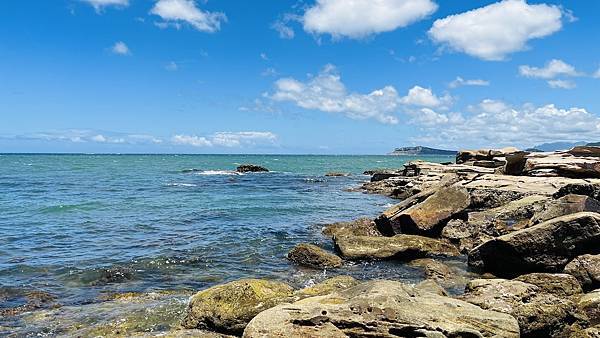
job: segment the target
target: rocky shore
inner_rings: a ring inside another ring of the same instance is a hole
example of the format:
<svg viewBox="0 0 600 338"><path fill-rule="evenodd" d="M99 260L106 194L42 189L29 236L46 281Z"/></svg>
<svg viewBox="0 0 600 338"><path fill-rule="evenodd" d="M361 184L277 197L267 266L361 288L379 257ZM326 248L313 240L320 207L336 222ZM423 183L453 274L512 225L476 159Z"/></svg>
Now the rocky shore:
<svg viewBox="0 0 600 338"><path fill-rule="evenodd" d="M576 147L568 151L547 153L531 153L512 148L464 151L457 154L455 163L412 162L397 170L377 170L369 172L372 178L358 189L363 192L381 194L398 199L397 203L373 219L366 218L326 225L322 229L324 236L331 238L336 252L330 252L311 243L300 243L286 255L295 264L318 270L331 270L356 261L374 261L389 260L421 269L426 279L413 285L391 280L357 280L348 276L337 276L300 290L277 280L243 279L201 290L192 295L182 294L180 302L162 301L163 295L131 295L129 315L147 319L140 324L127 316L120 319L122 325L92 332L73 330L80 336L240 337L549 337L600 338L600 147ZM468 261L468 271L446 264L445 257L462 257ZM44 313L50 323L57 311L77 311L65 308ZM169 308L169 317L156 314L159 308ZM246 167L243 171L265 171L265 168ZM116 296L109 302L123 302L123 296Z"/></svg>

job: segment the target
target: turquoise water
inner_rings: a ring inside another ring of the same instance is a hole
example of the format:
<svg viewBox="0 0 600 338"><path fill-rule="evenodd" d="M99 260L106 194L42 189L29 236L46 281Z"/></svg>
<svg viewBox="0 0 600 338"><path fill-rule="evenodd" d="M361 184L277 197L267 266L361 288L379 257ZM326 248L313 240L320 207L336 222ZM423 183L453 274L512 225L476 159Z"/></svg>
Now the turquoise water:
<svg viewBox="0 0 600 338"><path fill-rule="evenodd" d="M369 179L361 172L375 168L396 168L415 158L383 156L185 155L0 155L0 287L7 289L41 290L56 296L62 305L92 303L101 292L197 289L243 277L269 277L300 284L330 274L350 274L360 278L382 277L413 278L415 272L399 264L389 263L386 269L369 262L350 264L337 271L326 272L302 269L290 264L285 257L289 249L299 242L313 242L331 249L331 241L322 236L320 224L366 216L373 217L395 201L385 197L346 191ZM242 163L252 163L266 166L273 172L238 175L228 171ZM324 177L330 171L353 173L348 177ZM3 304L0 296L0 307L14 306L9 298ZM430 161L449 161L448 157L430 158Z"/></svg>

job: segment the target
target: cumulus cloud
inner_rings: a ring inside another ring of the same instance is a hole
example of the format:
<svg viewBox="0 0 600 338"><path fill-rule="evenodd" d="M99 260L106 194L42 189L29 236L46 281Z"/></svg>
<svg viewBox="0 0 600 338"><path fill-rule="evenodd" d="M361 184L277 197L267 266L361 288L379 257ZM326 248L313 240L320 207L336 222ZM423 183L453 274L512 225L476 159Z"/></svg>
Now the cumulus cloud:
<svg viewBox="0 0 600 338"><path fill-rule="evenodd" d="M94 7L94 8L98 13L102 12L105 7L115 6L116 7L127 7L129 4L129 0L80 0L87 3Z"/></svg>
<svg viewBox="0 0 600 338"><path fill-rule="evenodd" d="M408 94L400 99L400 103L410 106L430 107L431 108L441 107L444 108L452 102L452 97L448 95L441 97L435 95L430 88L424 88L419 86L415 86L409 90Z"/></svg>
<svg viewBox="0 0 600 338"><path fill-rule="evenodd" d="M225 14L217 12L212 12L204 11L199 8L194 0L158 0L153 8L151 9L150 13L161 17L165 21L157 23L160 28L165 28L171 25L179 29L181 22L185 22L200 31L207 32L215 32L219 30L222 22L227 20Z"/></svg>
<svg viewBox="0 0 600 338"><path fill-rule="evenodd" d="M600 118L584 109L575 107L571 108L560 108L552 104L537 106L526 104L521 107L513 107L505 102L487 99L476 105L469 108L471 115L467 116L460 115L446 121L442 118L432 119L439 123L421 124L424 133L420 140L440 144L450 144L460 147L483 147L491 145L500 146L514 145L523 147L554 140L575 141L582 139L600 139Z"/></svg>
<svg viewBox="0 0 600 338"><path fill-rule="evenodd" d="M561 60L554 59L546 63L545 67L535 67L527 65L523 65L519 67L519 73L523 76L532 78L551 79L555 78L559 76L579 76L580 74L572 65L568 64Z"/></svg>
<svg viewBox="0 0 600 338"><path fill-rule="evenodd" d="M197 147L234 147L251 146L261 144L271 144L275 143L277 139L277 135L271 132L259 131L245 131L241 132L218 132L208 136L184 135L185 134L174 135L171 139L172 144Z"/></svg>
<svg viewBox="0 0 600 338"><path fill-rule="evenodd" d="M489 86L490 82L486 80L478 79L464 79L461 77L456 77L456 79L451 82L447 85L451 88L457 88L463 86Z"/></svg>
<svg viewBox="0 0 600 338"><path fill-rule="evenodd" d="M112 53L119 55L129 55L132 53L127 45L127 44L122 41L119 41L115 43L111 48Z"/></svg>
<svg viewBox="0 0 600 338"><path fill-rule="evenodd" d="M572 89L576 88L576 84L572 81L568 80L563 80L557 79L559 80L549 80L547 81L548 85L552 88L563 89Z"/></svg>
<svg viewBox="0 0 600 338"><path fill-rule="evenodd" d="M457 51L466 53L475 57L487 60L502 60L512 53L526 49L528 40L546 37L562 29L562 19L563 13L559 7L554 5L540 4L530 5L524 0L505 0L490 5L459 14L449 16L445 18L436 20L428 33L432 40Z"/></svg>
<svg viewBox="0 0 600 338"><path fill-rule="evenodd" d="M275 92L267 95L270 99L281 102L285 101L292 102L301 108L321 111L331 113L340 113L354 119L374 119L382 123L394 124L398 123L397 117L393 115L398 109L399 96L395 88L390 85L367 94L349 93L335 67L328 64L319 74L311 78L305 83L292 78L281 78L275 82Z"/></svg>
<svg viewBox="0 0 600 338"><path fill-rule="evenodd" d="M305 12L302 18L304 29L308 32L316 34L329 34L335 37L362 38L370 35L394 30L411 24L425 18L435 12L438 8L437 4L430 0L355 0L351 1L343 0L317 0L316 4ZM285 25L278 28L285 28Z"/></svg>

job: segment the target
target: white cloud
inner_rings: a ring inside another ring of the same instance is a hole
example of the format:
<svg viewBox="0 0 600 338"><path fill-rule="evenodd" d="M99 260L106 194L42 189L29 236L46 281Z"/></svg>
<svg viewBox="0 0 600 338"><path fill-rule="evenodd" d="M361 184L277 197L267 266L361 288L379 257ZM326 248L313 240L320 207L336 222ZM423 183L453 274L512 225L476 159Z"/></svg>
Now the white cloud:
<svg viewBox="0 0 600 338"><path fill-rule="evenodd" d="M183 135L184 134L174 135L171 139L172 144L199 147L234 147L251 146L259 144L273 144L277 139L277 135L271 132L257 131L245 131L243 132L218 132L209 136Z"/></svg>
<svg viewBox="0 0 600 338"><path fill-rule="evenodd" d="M158 144L163 142L162 139L150 135L138 134L132 134L109 132L99 132L94 130L82 129L71 129L67 130L62 130L36 133L16 136L20 139L66 142L81 143L91 142L89 143L117 144Z"/></svg>
<svg viewBox="0 0 600 338"><path fill-rule="evenodd" d="M429 32L430 38L435 42L446 45L455 50L486 60L504 60L508 54L526 49L529 40L548 36L562 29L562 11L558 6L543 4L530 5L524 0L505 0L490 5L459 14L449 16L445 18L436 20Z"/></svg>
<svg viewBox="0 0 600 338"><path fill-rule="evenodd" d="M290 27L288 23L289 23L290 20L282 19L284 20L278 20L273 23L271 27L273 29L279 33L280 38L285 39L292 39L295 37L295 33L294 29Z"/></svg>
<svg viewBox="0 0 600 338"><path fill-rule="evenodd" d="M318 34L329 34L336 37L362 38L374 34L395 30L425 18L435 12L438 8L437 4L430 0L355 0L351 1L343 0L317 0L316 4L305 12L302 20L304 28L307 32Z"/></svg>
<svg viewBox="0 0 600 338"><path fill-rule="evenodd" d="M177 71L179 68L178 64L176 62L172 61L165 66L165 69L168 71Z"/></svg>
<svg viewBox="0 0 600 338"><path fill-rule="evenodd" d="M222 13L204 11L197 7L195 0L158 0L157 2L150 12L152 14L160 16L165 21L157 23L158 27L165 28L171 24L178 28L180 27L180 22L182 21L189 24L199 31L210 32L215 32L219 30L222 22L227 21L226 16Z"/></svg>
<svg viewBox="0 0 600 338"><path fill-rule="evenodd" d="M598 69L593 75L594 78L600 79L600 66Z"/></svg>
<svg viewBox="0 0 600 338"><path fill-rule="evenodd" d="M118 41L111 47L111 51L115 54L120 55L127 55L131 54L129 47L123 42L122 41Z"/></svg>
<svg viewBox="0 0 600 338"><path fill-rule="evenodd" d="M563 89L572 89L576 88L576 84L572 81L568 80L563 80L557 79L559 80L549 80L547 81L548 85L552 88Z"/></svg>
<svg viewBox="0 0 600 338"><path fill-rule="evenodd" d="M457 147L473 147L506 146L510 145L524 147L534 144L557 140L570 141L578 141L582 139L596 140L600 138L600 118L582 108L560 108L552 104L541 106L536 106L528 104L515 108L506 103L488 99L470 108L472 115L466 117L456 116L447 122L442 118L437 119L438 124L431 123L421 125L425 133L419 140L442 144L451 144Z"/></svg>
<svg viewBox="0 0 600 338"><path fill-rule="evenodd" d="M461 77L456 77L456 79L451 82L447 85L451 88L457 88L463 86L489 86L490 82L486 80L478 79L464 79Z"/></svg>
<svg viewBox="0 0 600 338"><path fill-rule="evenodd" d="M102 12L105 7L113 6L118 7L127 7L129 4L129 0L82 0L82 1L87 3L94 7L94 8L98 13Z"/></svg>
<svg viewBox="0 0 600 338"><path fill-rule="evenodd" d="M452 103L452 98L448 95L441 97L435 95L430 88L424 88L419 86L415 86L409 90L408 94L400 99L400 103L410 106L431 107L429 108L441 107L445 107Z"/></svg>
<svg viewBox="0 0 600 338"><path fill-rule="evenodd" d="M551 79L555 78L559 76L577 76L581 75L573 66L568 64L561 60L555 59L547 62L545 66L541 68L537 67L533 67L528 65L523 65L519 67L519 73L523 76L532 78Z"/></svg>
<svg viewBox="0 0 600 338"><path fill-rule="evenodd" d="M269 58L267 54L263 52L264 53L260 53L260 58L265 61L269 61Z"/></svg>
<svg viewBox="0 0 600 338"><path fill-rule="evenodd" d="M353 119L374 119L382 123L396 124L399 120L392 114L398 110L399 95L393 86L387 86L381 89L373 91L368 94L349 93L343 83L335 67L328 64L317 76L311 78L305 83L292 78L283 78L275 81L275 93L266 96L275 101L287 101L295 103L298 107L332 113L341 113Z"/></svg>

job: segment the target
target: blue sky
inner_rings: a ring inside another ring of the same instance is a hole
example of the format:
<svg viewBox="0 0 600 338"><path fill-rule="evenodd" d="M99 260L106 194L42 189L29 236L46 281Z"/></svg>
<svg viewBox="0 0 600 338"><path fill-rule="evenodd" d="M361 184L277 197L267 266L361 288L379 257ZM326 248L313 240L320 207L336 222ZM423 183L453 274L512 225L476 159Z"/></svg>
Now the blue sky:
<svg viewBox="0 0 600 338"><path fill-rule="evenodd" d="M0 56L0 152L130 152L177 153L331 153L382 154L398 146L423 145L450 148L512 146L526 147L549 141L600 141L600 46L598 42L600 2L584 0L558 1L353 0L264 1L120 0L2 1L1 5Z"/></svg>

